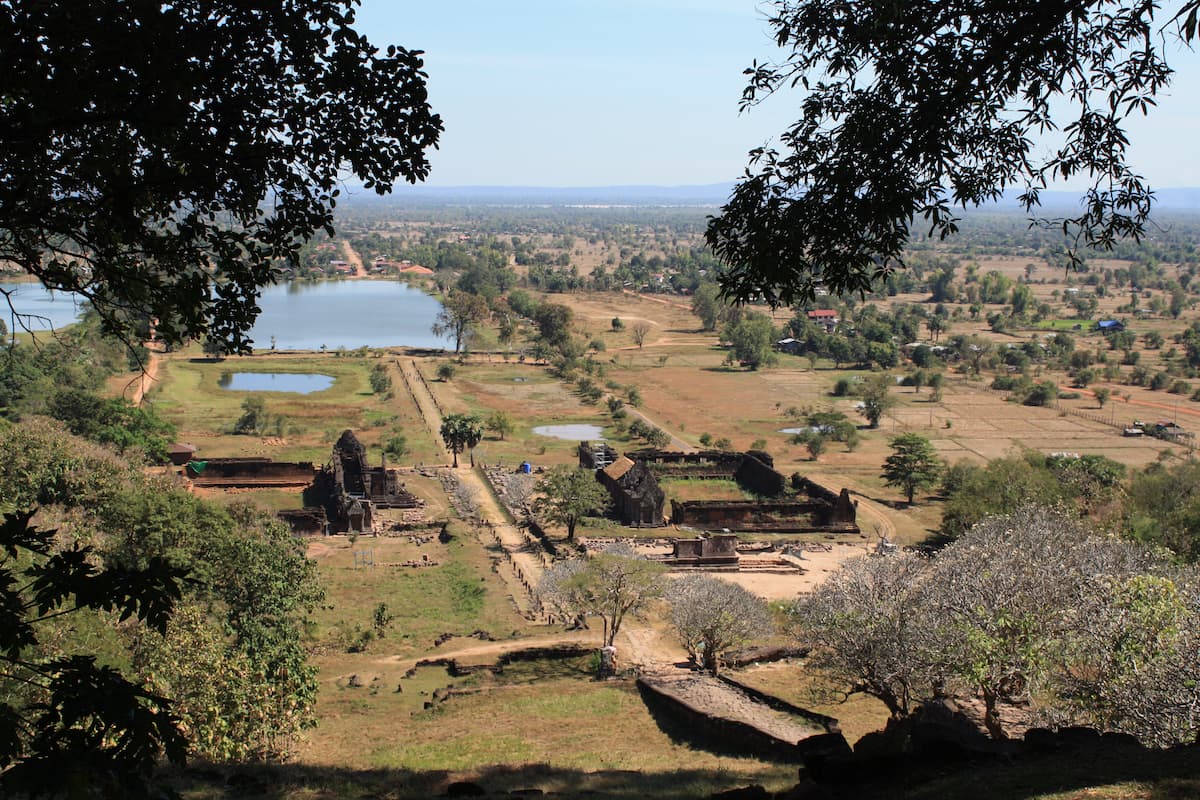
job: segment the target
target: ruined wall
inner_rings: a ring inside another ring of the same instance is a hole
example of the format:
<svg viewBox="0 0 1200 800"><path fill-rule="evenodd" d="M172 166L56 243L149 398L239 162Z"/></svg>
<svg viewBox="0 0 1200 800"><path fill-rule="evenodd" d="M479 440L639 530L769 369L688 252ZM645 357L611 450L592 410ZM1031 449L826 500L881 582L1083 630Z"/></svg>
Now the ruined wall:
<svg viewBox="0 0 1200 800"><path fill-rule="evenodd" d="M311 462L277 462L263 458L220 458L197 462L189 462L184 473L198 485L216 488L250 488L262 486L304 486L311 482L316 472Z"/></svg>
<svg viewBox="0 0 1200 800"><path fill-rule="evenodd" d="M835 730L792 742L777 737L748 723L715 716L678 698L644 678L638 678L637 686L647 706L657 718L665 718L679 734L694 741L717 745L724 751L789 763L803 763L806 758L815 755L847 755L852 751L841 733L836 731L836 721L824 716L834 724ZM797 708L814 722L823 717ZM784 705L789 705L776 698L771 698Z"/></svg>
<svg viewBox="0 0 1200 800"><path fill-rule="evenodd" d="M763 455L770 460L767 454L759 452L745 453L739 463L733 477L741 487L757 495L765 497L775 497L784 493L786 486L786 482L783 475L773 469L772 464L762 459Z"/></svg>
<svg viewBox="0 0 1200 800"><path fill-rule="evenodd" d="M617 450L603 442L582 441L578 447L578 454L580 468L599 470L615 462L618 457Z"/></svg>
<svg viewBox="0 0 1200 800"><path fill-rule="evenodd" d="M709 530L726 529L744 531L773 532L819 532L824 531L859 532L855 523L834 520L834 506L819 500L774 500L767 501L672 501L671 524L689 526Z"/></svg>
<svg viewBox="0 0 1200 800"><path fill-rule="evenodd" d="M674 539L672 556L666 559L666 563L676 566L686 567L691 566L737 566L739 559L736 534L718 534L710 537L691 539Z"/></svg>
<svg viewBox="0 0 1200 800"><path fill-rule="evenodd" d="M597 470L596 479L608 490L613 502L614 511L623 524L640 527L645 526L660 526L664 523L665 495L652 474L644 463L636 462L630 465L628 460L623 460L626 470L614 476L613 469ZM622 464L613 464L614 468L620 468Z"/></svg>
<svg viewBox="0 0 1200 800"><path fill-rule="evenodd" d="M277 512L277 518L288 524L294 534L299 535L317 535L325 533L327 521L325 509L321 507L307 507L297 510L284 510Z"/></svg>

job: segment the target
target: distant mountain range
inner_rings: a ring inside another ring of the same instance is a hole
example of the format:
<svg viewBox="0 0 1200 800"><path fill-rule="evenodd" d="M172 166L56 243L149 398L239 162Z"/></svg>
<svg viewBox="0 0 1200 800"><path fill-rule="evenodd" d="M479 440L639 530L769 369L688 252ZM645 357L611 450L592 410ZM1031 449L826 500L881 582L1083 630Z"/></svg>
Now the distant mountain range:
<svg viewBox="0 0 1200 800"><path fill-rule="evenodd" d="M350 204L379 202L390 203L413 203L425 205L551 206L676 206L715 207L723 204L733 188L732 182L700 185L672 186L635 185L587 187L461 186L457 187L397 186L393 194L380 200L371 192L354 192ZM1155 189L1156 206L1159 211L1200 211L1200 187ZM1042 194L1043 209L1077 207L1080 194L1067 191L1047 191ZM985 206L981 210L1019 211L1018 190L1009 190L1001 201Z"/></svg>

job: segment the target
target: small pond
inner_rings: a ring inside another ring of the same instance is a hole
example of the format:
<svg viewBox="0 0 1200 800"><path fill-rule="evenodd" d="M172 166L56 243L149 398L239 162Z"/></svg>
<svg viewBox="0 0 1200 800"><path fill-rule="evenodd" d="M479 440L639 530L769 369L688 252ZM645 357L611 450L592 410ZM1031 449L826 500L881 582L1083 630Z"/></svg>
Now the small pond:
<svg viewBox="0 0 1200 800"><path fill-rule="evenodd" d="M335 378L324 374L289 373L235 372L223 374L218 382L222 389L233 391L267 391L309 394L326 390L333 386Z"/></svg>
<svg viewBox="0 0 1200 800"><path fill-rule="evenodd" d="M588 424L564 424L556 425L541 426L533 428L533 433L544 436L571 441L586 441L602 439L602 428L596 425Z"/></svg>

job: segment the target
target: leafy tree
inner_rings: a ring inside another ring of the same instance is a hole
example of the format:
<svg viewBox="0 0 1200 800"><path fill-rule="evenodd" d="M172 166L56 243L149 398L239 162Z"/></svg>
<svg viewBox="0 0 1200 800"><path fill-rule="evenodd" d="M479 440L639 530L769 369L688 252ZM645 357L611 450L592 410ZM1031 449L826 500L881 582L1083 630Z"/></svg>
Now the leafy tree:
<svg viewBox="0 0 1200 800"><path fill-rule="evenodd" d="M6 514L0 528L0 688L0 785L6 796L75 796L86 785L88 796L111 798L150 795L149 775L161 753L176 763L183 763L187 742L167 699L127 679L115 667L98 664L96 655L46 650L42 638L62 638L47 629L47 622L68 615L79 617L93 611L117 614L122 621L134 617L152 628L163 631L179 598L187 571L155 558L143 568L96 567L93 548L76 544L60 551L55 544L55 530L40 530L31 524L33 512Z"/></svg>
<svg viewBox="0 0 1200 800"><path fill-rule="evenodd" d="M446 447L452 452L454 469L458 467L457 455L465 451L471 451L471 466L474 467L473 456L473 449L482 439L482 431L479 418L473 415L459 414L450 414L444 417L440 429L440 433Z"/></svg>
<svg viewBox="0 0 1200 800"><path fill-rule="evenodd" d="M614 317L611 321L611 329L614 331L620 331L624 329L624 324L620 317Z"/></svg>
<svg viewBox="0 0 1200 800"><path fill-rule="evenodd" d="M703 331L714 331L721 324L729 321L732 309L728 302L721 296L719 286L711 282L703 282L695 290L692 297L691 310L701 321Z"/></svg>
<svg viewBox="0 0 1200 800"><path fill-rule="evenodd" d="M603 647L612 646L624 620L631 615L637 615L654 600L662 596L665 589L664 566L640 557L627 545L615 545L587 559L574 559L558 562L544 573L537 590L543 602L569 616L599 616L603 623Z"/></svg>
<svg viewBox="0 0 1200 800"><path fill-rule="evenodd" d="M771 616L764 601L741 586L707 575L690 575L673 581L666 594L671 606L671 621L690 658L704 669L715 675L719 672L721 656L730 650L770 635L773 627Z"/></svg>
<svg viewBox="0 0 1200 800"><path fill-rule="evenodd" d="M941 491L946 495L940 531L943 536L952 539L960 536L985 517L1010 513L1024 505L1033 504L1047 506L1077 499L1074 490L1045 466L1045 456L1031 452L993 460L982 466L960 463L946 470Z"/></svg>
<svg viewBox="0 0 1200 800"><path fill-rule="evenodd" d="M457 371L457 370L454 364L449 362L444 362L439 365L436 371L436 375L439 380L443 382L448 382L453 379Z"/></svg>
<svg viewBox="0 0 1200 800"><path fill-rule="evenodd" d="M49 411L52 416L64 423L70 432L97 442L114 446L121 453L139 453L151 463L165 463L167 459L167 448L176 434L175 426L159 418L151 405L145 408L135 406L123 398L102 398L85 390L65 390L55 395L50 403Z"/></svg>
<svg viewBox="0 0 1200 800"><path fill-rule="evenodd" d="M799 87L806 92L800 118L783 133L783 149L763 147L751 152L751 169L707 229L708 243L729 267L721 276L725 292L744 301L761 295L770 303L790 304L813 297L819 285L837 293L870 291L880 277L904 265L904 251L913 225L937 239L957 232L958 220L952 208L997 200L1008 186L1022 186L1021 203L1030 214L1038 207L1042 189L1054 179L1086 178L1090 182L1080 214L1052 222L1078 244L1110 249L1119 236L1141 237L1150 213L1151 191L1127 163L1124 119L1147 112L1171 76L1154 4L1126 0L1053 5L1031 0L1009 3L878 4L829 0L781 0L770 7L769 24L784 55L781 61L753 63L741 105L747 109L777 92ZM1189 42L1196 33L1197 0L1181 0L1175 20ZM1041 131L1062 130L1062 139L1042 155Z"/></svg>
<svg viewBox="0 0 1200 800"><path fill-rule="evenodd" d="M400 178L415 182L429 174L425 150L436 144L443 124L428 108L421 53L396 47L380 50L355 30L352 0L228 4L215 11L211 3L189 0L167 4L108 3L101 7L19 1L0 7L0 48L6 62L5 100L0 107L0 171L7 187L0 212L0 260L15 263L49 287L86 296L103 319L105 329L137 340L127 308L156 321L156 332L172 344L206 335L235 351L247 350L260 287L274 281L278 261L297 261L300 247L320 229L332 234L333 210L347 168L382 195Z"/></svg>
<svg viewBox="0 0 1200 800"><path fill-rule="evenodd" d="M233 433L240 435L257 435L266 430L270 416L266 408L265 400L259 396L251 395L244 400L242 404L243 415L234 423Z"/></svg>
<svg viewBox="0 0 1200 800"><path fill-rule="evenodd" d="M893 452L885 460L881 477L885 479L885 485L900 488L905 492L907 503L911 506L916 490L936 485L942 469L942 463L928 439L915 433L907 433L893 438L889 445Z"/></svg>
<svg viewBox="0 0 1200 800"><path fill-rule="evenodd" d="M1181 559L1190 562L1200 561L1200 482L1200 462L1186 461L1175 465L1153 464L1133 477L1126 491L1127 500L1122 511L1122 527L1130 537L1145 543L1168 548Z"/></svg>
<svg viewBox="0 0 1200 800"><path fill-rule="evenodd" d="M999 710L1002 701L1025 699L1046 674L1056 646L1075 619L1070 611L1076 600L1073 593L1096 562L1102 562L1103 541L1088 542L1088 533L1078 522L1057 512L1025 507L1002 517L989 518L974 526L968 534L939 553L932 566L930 612L938 624L946 668L984 701L984 725L995 739L1005 738ZM1120 552L1119 543L1109 541Z"/></svg>
<svg viewBox="0 0 1200 800"><path fill-rule="evenodd" d="M762 314L751 312L725 330L723 338L730 343L730 359L735 360L753 370L759 367L773 363L775 358L772 348L774 331L770 318Z"/></svg>
<svg viewBox="0 0 1200 800"><path fill-rule="evenodd" d="M447 336L455 341L455 355L460 353L463 345L467 342L478 324L487 319L489 312L487 301L481 296L456 290L447 297L431 328L432 333L439 337Z"/></svg>
<svg viewBox="0 0 1200 800"><path fill-rule="evenodd" d="M940 402L943 394L945 379L943 373L939 372L931 375L929 379L929 385L931 389L931 402Z"/></svg>
<svg viewBox="0 0 1200 800"><path fill-rule="evenodd" d="M821 432L812 430L806 430L793 436L792 441L793 444L803 445L807 450L812 461L817 461L826 448L827 438L825 434Z"/></svg>
<svg viewBox="0 0 1200 800"><path fill-rule="evenodd" d="M574 540L576 527L583 517L603 511L608 506L610 499L607 491L596 479L594 472L580 468L559 465L551 468L535 489L542 495L534 505L535 510L549 521L566 526L569 542Z"/></svg>
<svg viewBox="0 0 1200 800"><path fill-rule="evenodd" d="M392 384L392 379L389 373L387 365L383 363L376 363L372 368L369 374L369 380L373 393L378 394L385 394L391 390Z"/></svg>
<svg viewBox="0 0 1200 800"><path fill-rule="evenodd" d="M398 460L403 458L409 451L406 437L401 433L397 431L387 438L383 446L384 452L390 457Z"/></svg>
<svg viewBox="0 0 1200 800"><path fill-rule="evenodd" d="M1095 398L1100 408L1103 408L1111 396L1111 390L1106 387L1097 387L1093 393Z"/></svg>
<svg viewBox="0 0 1200 800"><path fill-rule="evenodd" d="M1185 577L1151 563L1160 574L1127 574L1084 583L1077 623L1067 634L1062 657L1072 668L1057 670L1049 683L1066 705L1058 716L1071 723L1131 734L1147 745L1162 747L1193 743L1200 727L1192 710L1200 701L1200 676L1194 655L1200 645L1200 618L1194 586Z"/></svg>
<svg viewBox="0 0 1200 800"><path fill-rule="evenodd" d="M862 399L863 406L861 412L868 422L871 428L877 428L881 419L886 412L896 405L897 401L891 393L891 387L894 383L890 376L885 374L872 377L862 383L859 393Z"/></svg>
<svg viewBox="0 0 1200 800"><path fill-rule="evenodd" d="M485 422L486 429L496 434L500 440L504 440L509 433L514 429L514 424L510 414L503 411L496 411L489 415Z"/></svg>
<svg viewBox="0 0 1200 800"><path fill-rule="evenodd" d="M1032 385L1022 402L1026 405L1033 406L1050 406L1057 400L1058 394L1058 388L1054 381L1048 380Z"/></svg>
<svg viewBox="0 0 1200 800"><path fill-rule="evenodd" d="M306 649L300 637L304 618L321 596L314 567L289 529L270 516L248 506L219 507L194 496L169 482L150 478L101 449L40 424L21 423L0 435L0 496L14 503L38 502L72 518L72 533L79 539L91 538L104 567L144 571L159 561L190 572L179 609L163 636L157 632L114 641L114 655L131 663L150 692L172 698L172 711L187 725L189 749L208 759L273 758L285 756L296 733L312 724L316 685L315 669L306 663ZM55 637L61 643L81 640L70 626L61 626ZM215 690L223 700L214 706L208 702Z"/></svg>
<svg viewBox="0 0 1200 800"><path fill-rule="evenodd" d="M560 349L569 341L574 312L568 306L552 303L543 303L538 306L533 315L534 321L538 328L541 337L550 347Z"/></svg>

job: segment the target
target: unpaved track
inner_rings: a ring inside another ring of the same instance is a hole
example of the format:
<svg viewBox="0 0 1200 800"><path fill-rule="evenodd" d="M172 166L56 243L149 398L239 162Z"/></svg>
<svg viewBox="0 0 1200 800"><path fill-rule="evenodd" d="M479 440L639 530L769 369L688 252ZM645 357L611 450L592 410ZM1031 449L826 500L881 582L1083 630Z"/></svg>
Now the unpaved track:
<svg viewBox="0 0 1200 800"><path fill-rule="evenodd" d="M505 569L501 569L501 575L510 580L513 598L522 614L534 614L533 591L544 570L543 552L532 548L528 539L509 519L484 479L475 469L461 466L454 473L459 482L470 490L477 504L479 517L487 533L481 532L481 536L489 537L505 551ZM436 401L418 372L415 361L410 359L397 362L404 380L431 434L438 442L442 419Z"/></svg>
<svg viewBox="0 0 1200 800"><path fill-rule="evenodd" d="M1188 408L1177 404L1160 403L1134 399L1126 400L1122 398L1119 402L1127 405L1147 407L1200 418L1200 410ZM1057 387L1062 391L1077 392L1088 396L1095 397L1094 391L1061 385ZM1116 403L1116 399L1110 399L1109 403ZM1101 413L1102 409L1097 408L1094 412Z"/></svg>
<svg viewBox="0 0 1200 800"><path fill-rule="evenodd" d="M341 239L341 248L343 252L344 258L355 270L353 277L359 278L366 277L366 271L362 260L360 256L347 239Z"/></svg>
<svg viewBox="0 0 1200 800"><path fill-rule="evenodd" d="M131 383L132 389L129 399L132 405L140 406L145 396L155 382L157 382L163 356L158 350L150 349L144 368L140 375Z"/></svg>

